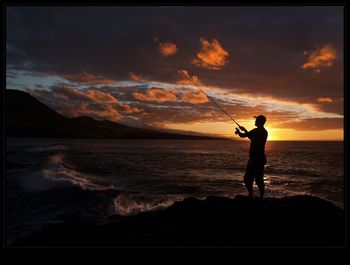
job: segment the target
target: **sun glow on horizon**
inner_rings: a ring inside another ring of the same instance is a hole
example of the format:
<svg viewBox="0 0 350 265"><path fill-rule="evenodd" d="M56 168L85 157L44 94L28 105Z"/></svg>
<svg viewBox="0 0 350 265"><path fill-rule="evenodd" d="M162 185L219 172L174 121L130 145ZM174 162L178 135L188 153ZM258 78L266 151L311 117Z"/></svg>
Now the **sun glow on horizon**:
<svg viewBox="0 0 350 265"><path fill-rule="evenodd" d="M316 133L312 131L299 131L291 129L285 128L275 128L269 125L265 127L268 132L268 137L267 141L343 141L344 134L342 129L338 129L319 131ZM170 123L166 124L165 128L181 130L186 131L196 131L196 132L230 138L237 140L248 140L244 138L243 139L234 134L235 129L237 126L229 122L197 122L199 123L188 124L184 123L180 124L176 123ZM253 119L252 121L238 122L243 126L249 131L255 128Z"/></svg>

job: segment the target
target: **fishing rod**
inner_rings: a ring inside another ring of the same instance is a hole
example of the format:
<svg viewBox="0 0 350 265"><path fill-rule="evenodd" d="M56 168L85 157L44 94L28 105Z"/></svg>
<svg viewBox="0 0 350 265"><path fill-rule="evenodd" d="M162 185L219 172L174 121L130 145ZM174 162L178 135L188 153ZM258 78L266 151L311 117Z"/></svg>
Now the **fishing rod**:
<svg viewBox="0 0 350 265"><path fill-rule="evenodd" d="M203 93L221 110L224 113L236 124L240 127L241 127L224 109L211 97L202 89L200 87L190 76L184 73L180 70L176 71L179 73L180 73L194 85ZM169 59L169 64L176 70L177 68Z"/></svg>
<svg viewBox="0 0 350 265"><path fill-rule="evenodd" d="M182 75L187 78L190 81L202 92L216 105L219 109L223 112L235 123L240 127L240 126L226 111L211 97L194 82L192 78L184 74ZM181 70L180 72L182 73Z"/></svg>

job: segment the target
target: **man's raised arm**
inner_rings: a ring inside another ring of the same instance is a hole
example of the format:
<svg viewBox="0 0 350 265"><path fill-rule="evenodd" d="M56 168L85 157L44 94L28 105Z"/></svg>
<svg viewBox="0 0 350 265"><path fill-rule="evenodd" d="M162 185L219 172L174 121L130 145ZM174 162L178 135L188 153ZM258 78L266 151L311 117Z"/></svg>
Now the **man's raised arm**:
<svg viewBox="0 0 350 265"><path fill-rule="evenodd" d="M236 128L235 134L240 136L242 138L248 137L248 132L244 127L240 126L238 127L240 128ZM240 130L245 131L243 133L238 129L242 129Z"/></svg>

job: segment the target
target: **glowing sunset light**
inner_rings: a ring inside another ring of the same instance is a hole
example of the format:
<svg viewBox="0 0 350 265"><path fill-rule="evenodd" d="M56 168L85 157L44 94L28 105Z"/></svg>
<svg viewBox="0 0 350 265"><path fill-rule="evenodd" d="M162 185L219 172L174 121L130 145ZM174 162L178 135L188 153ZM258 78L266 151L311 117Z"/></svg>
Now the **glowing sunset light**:
<svg viewBox="0 0 350 265"><path fill-rule="evenodd" d="M10 247L72 247L141 248L190 246L207 247L343 247L346 242L344 237L346 212L344 182L347 178L344 166L346 92L345 27L347 8L345 3L310 5L271 4L227 5L130 5L116 2L112 5L37 5L5 4L4 13L6 32L3 37L5 70L3 139L5 199L4 245Z"/></svg>
<svg viewBox="0 0 350 265"><path fill-rule="evenodd" d="M11 6L8 10L9 27L6 46L6 88L26 91L53 109L69 117L88 115L97 119L107 118L131 126L143 127L168 128L235 137L232 133L234 125L230 120L210 99L215 100L230 116L249 129L254 128L254 116L261 114L266 116L270 140L321 139L343 139L344 102L343 87L343 32L341 7L314 7L314 20L310 20L304 7L282 8L271 9L271 13L262 12L259 7L248 16L243 9L219 8L214 12L209 8L195 9L180 7L191 14L185 24L183 19L175 9L153 9L152 15L145 11L142 16L134 10L128 10L134 19L126 18L120 8L109 8L114 15L96 9L96 16L109 23L103 24L99 31L95 30L96 25L79 10L82 19L71 25L72 31L67 32L66 27L56 19L52 19L52 24L42 23L44 29L53 34L28 34L28 32L37 32L36 23L32 23L32 18L45 19L40 16L30 16L31 12L37 14L35 9L28 13ZM117 26L129 33L122 36L111 34ZM198 31L195 17L206 17L201 26L202 30ZM298 23L289 23L285 16L299 18ZM209 98L195 86L192 81L199 85ZM300 31L299 23L304 23L305 27ZM55 40L59 40L66 45L59 45ZM68 10L62 10L63 16ZM18 21L19 14L22 20Z"/></svg>

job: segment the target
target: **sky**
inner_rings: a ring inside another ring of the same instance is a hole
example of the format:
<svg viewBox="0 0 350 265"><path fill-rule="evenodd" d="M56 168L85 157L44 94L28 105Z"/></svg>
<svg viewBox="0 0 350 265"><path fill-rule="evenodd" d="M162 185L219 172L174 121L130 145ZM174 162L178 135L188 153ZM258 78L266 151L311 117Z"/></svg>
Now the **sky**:
<svg viewBox="0 0 350 265"><path fill-rule="evenodd" d="M39 7L7 6L6 11L6 88L26 91L36 98L67 117L90 116L100 120L106 119L132 126L183 131L237 138L233 133L236 125L211 102L212 98L239 123L249 130L254 128L254 116L262 114L267 117L266 127L269 133L269 140L343 140L344 79L343 42L343 6L291 6L277 7L269 6L253 7L249 6L229 7L127 7ZM193 85L198 84L210 98Z"/></svg>

